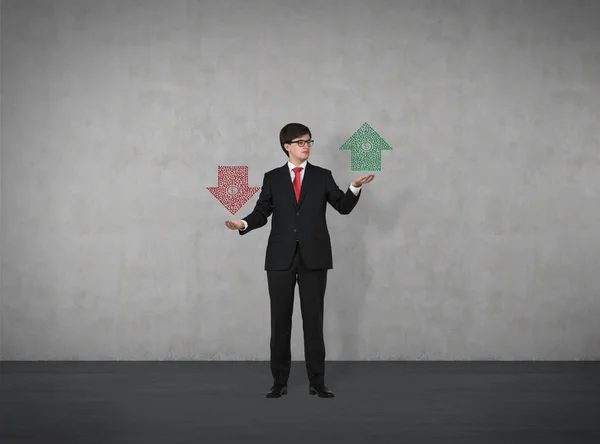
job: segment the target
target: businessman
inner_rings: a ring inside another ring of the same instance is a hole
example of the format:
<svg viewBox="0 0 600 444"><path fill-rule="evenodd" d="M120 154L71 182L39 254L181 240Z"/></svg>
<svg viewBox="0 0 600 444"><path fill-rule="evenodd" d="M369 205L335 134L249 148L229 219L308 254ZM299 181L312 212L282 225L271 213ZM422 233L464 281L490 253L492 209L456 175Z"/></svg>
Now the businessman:
<svg viewBox="0 0 600 444"><path fill-rule="evenodd" d="M272 215L271 230L266 250L265 265L270 301L271 321L270 362L273 384L267 394L267 398L277 398L286 394L291 362L290 348L295 286L298 282L303 325L305 361L309 384L309 394L331 399L335 395L325 384L325 348L323 332L324 299L328 270L333 268L331 243L326 221L326 208L328 203L342 215L347 215L354 209L360 197L362 185L373 181L374 174L356 177L344 193L336 184L330 170L307 163L314 142L309 128L299 123L289 123L280 130L280 146L289 159L287 163L264 174L260 195L253 211L242 220L225 220L225 226L244 235L266 224L268 217Z"/></svg>

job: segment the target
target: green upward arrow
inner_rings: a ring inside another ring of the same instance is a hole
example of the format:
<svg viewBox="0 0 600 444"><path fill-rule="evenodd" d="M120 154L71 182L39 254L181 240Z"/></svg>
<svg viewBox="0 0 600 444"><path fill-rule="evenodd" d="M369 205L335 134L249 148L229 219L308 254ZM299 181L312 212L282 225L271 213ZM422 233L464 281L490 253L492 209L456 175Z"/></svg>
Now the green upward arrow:
<svg viewBox="0 0 600 444"><path fill-rule="evenodd" d="M365 122L340 148L340 150L351 150L351 170L356 171L381 171L381 150L393 150L379 135L372 127Z"/></svg>

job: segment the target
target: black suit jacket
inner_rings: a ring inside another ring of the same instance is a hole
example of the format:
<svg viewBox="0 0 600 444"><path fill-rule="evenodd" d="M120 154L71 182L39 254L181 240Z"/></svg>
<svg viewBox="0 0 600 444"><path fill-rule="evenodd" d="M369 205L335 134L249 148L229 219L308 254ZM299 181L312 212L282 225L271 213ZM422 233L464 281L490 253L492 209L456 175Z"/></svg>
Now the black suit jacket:
<svg viewBox="0 0 600 444"><path fill-rule="evenodd" d="M336 184L330 170L313 165L307 162L302 183L299 201L297 203L287 163L266 173L258 200L252 213L244 218L248 225L245 231L239 230L241 236L266 224L268 217L272 215L270 235L268 241L265 260L265 270L285 270L291 265L297 242L299 243L303 260L309 268L322 269L333 269L333 261L330 237L326 221L327 202L341 214L346 215L351 212L359 200L362 190L356 195L348 188L344 193Z"/></svg>

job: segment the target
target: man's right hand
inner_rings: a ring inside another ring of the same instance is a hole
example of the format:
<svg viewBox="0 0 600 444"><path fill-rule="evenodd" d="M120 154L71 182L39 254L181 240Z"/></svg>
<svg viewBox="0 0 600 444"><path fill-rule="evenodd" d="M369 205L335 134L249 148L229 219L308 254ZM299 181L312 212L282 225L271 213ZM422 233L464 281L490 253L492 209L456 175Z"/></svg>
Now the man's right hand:
<svg viewBox="0 0 600 444"><path fill-rule="evenodd" d="M245 225L244 224L241 220L226 220L225 222L225 226L226 226L231 230L238 230L244 228Z"/></svg>

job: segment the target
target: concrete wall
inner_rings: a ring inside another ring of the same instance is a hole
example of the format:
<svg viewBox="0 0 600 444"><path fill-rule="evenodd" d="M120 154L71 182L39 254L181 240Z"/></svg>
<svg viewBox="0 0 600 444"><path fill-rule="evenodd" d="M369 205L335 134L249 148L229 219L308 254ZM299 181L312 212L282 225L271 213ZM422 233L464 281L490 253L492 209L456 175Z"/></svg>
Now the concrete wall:
<svg viewBox="0 0 600 444"><path fill-rule="evenodd" d="M316 141L311 161L332 170L340 188L362 172L350 170L350 153L338 148L366 121L394 148L382 153L382 167L349 217L327 210L336 267L329 273L325 328L328 359L600 359L600 1L383 1L272 1L179 1L3 0L1 28L2 151L1 164L1 356L3 360L192 359L269 359L269 301L263 264L269 225L244 238L224 227L224 219L244 217L253 209L258 193L233 217L205 187L216 186L218 165L248 165L250 186L260 186L264 172L287 162L277 142L281 126L295 120L309 125ZM294 359L304 359L299 302L296 298L292 347Z"/></svg>

